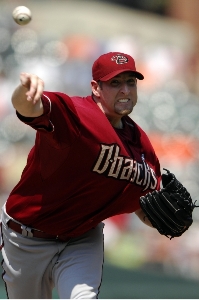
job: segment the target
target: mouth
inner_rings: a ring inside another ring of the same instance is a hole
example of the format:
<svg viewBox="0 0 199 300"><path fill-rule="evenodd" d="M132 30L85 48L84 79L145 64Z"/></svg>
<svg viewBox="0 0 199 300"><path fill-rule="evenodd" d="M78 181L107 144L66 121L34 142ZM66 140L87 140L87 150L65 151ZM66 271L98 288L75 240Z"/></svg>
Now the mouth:
<svg viewBox="0 0 199 300"><path fill-rule="evenodd" d="M119 103L126 103L130 100L127 98L123 99L118 100Z"/></svg>

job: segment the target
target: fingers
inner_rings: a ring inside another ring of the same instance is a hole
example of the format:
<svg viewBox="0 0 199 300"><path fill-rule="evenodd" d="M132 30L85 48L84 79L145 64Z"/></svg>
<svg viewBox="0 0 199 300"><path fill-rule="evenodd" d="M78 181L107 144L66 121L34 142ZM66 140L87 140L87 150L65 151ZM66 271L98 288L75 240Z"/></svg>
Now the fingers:
<svg viewBox="0 0 199 300"><path fill-rule="evenodd" d="M26 94L27 98L27 101L32 101L34 105L37 101L39 101L42 95L44 88L44 83L42 79L41 79L37 76L33 74L27 73L21 73L20 76L21 83L27 90Z"/></svg>

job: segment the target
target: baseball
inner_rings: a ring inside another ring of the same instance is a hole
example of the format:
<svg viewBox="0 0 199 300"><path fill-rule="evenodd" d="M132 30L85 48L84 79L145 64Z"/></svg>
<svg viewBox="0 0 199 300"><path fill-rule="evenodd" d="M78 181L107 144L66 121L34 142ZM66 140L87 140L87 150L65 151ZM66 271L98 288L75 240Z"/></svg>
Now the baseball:
<svg viewBox="0 0 199 300"><path fill-rule="evenodd" d="M12 15L15 22L20 25L24 25L28 24L31 20L32 19L32 15L30 9L24 6L19 6L17 7L16 7L13 11Z"/></svg>

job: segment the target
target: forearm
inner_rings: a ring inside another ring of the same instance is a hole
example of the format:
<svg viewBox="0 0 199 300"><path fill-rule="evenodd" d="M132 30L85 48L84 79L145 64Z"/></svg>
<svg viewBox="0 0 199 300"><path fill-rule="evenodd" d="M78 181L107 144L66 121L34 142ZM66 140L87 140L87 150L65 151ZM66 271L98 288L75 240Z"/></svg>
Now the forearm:
<svg viewBox="0 0 199 300"><path fill-rule="evenodd" d="M26 117L36 117L42 115L43 111L43 106L41 100L40 100L35 103L32 102L34 101L28 101L27 98L28 97L26 94L28 91L28 89L22 85L19 85L15 90L13 93L12 97L11 101L12 100L13 107L22 115Z"/></svg>
<svg viewBox="0 0 199 300"><path fill-rule="evenodd" d="M151 227L153 227L151 223L142 209L138 209L140 210L135 211L135 213L142 222L147 225Z"/></svg>
<svg viewBox="0 0 199 300"><path fill-rule="evenodd" d="M22 115L26 117L36 117L42 115L43 111L43 105L41 100L41 96L43 92L44 83L43 82L40 78L33 74L26 73L22 73L21 72L20 77L21 84L17 87L13 93L12 98L12 103L15 109Z"/></svg>

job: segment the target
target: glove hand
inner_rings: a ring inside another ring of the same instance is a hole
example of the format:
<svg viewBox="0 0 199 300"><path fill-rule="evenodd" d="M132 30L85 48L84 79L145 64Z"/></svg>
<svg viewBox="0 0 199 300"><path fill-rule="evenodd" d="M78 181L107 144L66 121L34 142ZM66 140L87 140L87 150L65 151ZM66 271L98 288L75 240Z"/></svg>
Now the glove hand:
<svg viewBox="0 0 199 300"><path fill-rule="evenodd" d="M171 239L182 235L189 228L193 222L192 215L193 209L197 206L193 203L190 195L186 188L176 179L175 175L171 173L165 169L168 173L162 175L162 180L163 188L159 191L154 191L145 195L140 198L140 205L146 216L150 221L153 226L159 231L159 233L168 237Z"/></svg>

